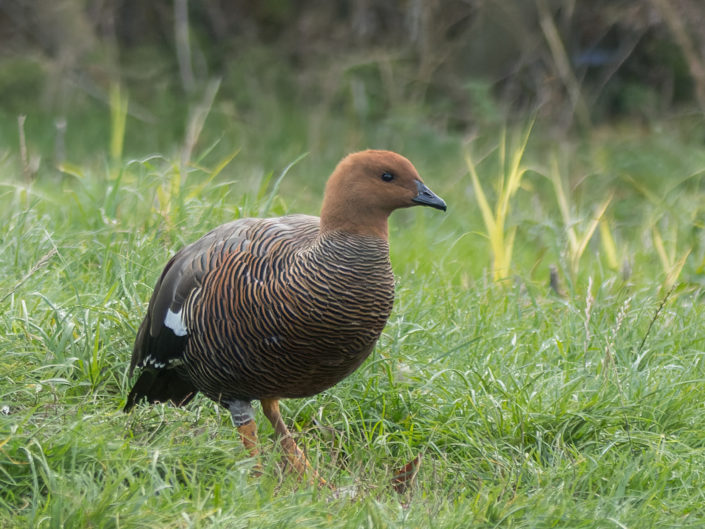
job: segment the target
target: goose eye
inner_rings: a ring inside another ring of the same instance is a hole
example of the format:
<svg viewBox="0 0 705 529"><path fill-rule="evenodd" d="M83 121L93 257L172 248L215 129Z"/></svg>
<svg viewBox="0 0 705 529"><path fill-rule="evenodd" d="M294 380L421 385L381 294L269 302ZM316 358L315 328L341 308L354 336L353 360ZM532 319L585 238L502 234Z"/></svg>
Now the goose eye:
<svg viewBox="0 0 705 529"><path fill-rule="evenodd" d="M381 179L386 182L389 182L393 180L394 176L393 174L388 172L384 172L381 176Z"/></svg>

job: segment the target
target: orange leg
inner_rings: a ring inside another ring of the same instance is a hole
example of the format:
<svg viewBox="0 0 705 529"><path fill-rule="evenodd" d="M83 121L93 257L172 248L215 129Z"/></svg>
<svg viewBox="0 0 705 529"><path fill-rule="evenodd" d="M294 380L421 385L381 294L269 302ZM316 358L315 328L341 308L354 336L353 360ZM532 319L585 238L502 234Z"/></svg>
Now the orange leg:
<svg viewBox="0 0 705 529"><path fill-rule="evenodd" d="M257 427L255 421L252 419L246 423L237 427L238 432L245 448L249 451L252 457L257 457L259 454L257 434Z"/></svg>
<svg viewBox="0 0 705 529"><path fill-rule="evenodd" d="M249 401L233 400L226 403L231 414L243 444L250 454L256 461L252 473L255 475L261 475L261 466L257 459L259 452L257 434L257 426L254 417L254 412Z"/></svg>
<svg viewBox="0 0 705 529"><path fill-rule="evenodd" d="M304 476L308 470L313 474L313 482L318 481L319 485L324 486L328 486L327 482L322 478L318 474L311 466L304 454L296 444L284 422L281 416L278 399L262 399L261 401L263 412L273 426L288 460L289 464L294 468L299 475Z"/></svg>

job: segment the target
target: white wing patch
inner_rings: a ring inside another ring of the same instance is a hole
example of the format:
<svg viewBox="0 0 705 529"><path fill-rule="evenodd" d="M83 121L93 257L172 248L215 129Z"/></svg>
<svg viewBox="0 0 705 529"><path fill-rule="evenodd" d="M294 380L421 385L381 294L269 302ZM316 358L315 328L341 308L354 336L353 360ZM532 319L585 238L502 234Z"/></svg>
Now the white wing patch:
<svg viewBox="0 0 705 529"><path fill-rule="evenodd" d="M183 364L183 360L180 358L171 358L166 362L158 362L153 356L149 355L140 363L140 367L151 367L156 369L173 368L177 367Z"/></svg>
<svg viewBox="0 0 705 529"><path fill-rule="evenodd" d="M172 330L176 336L182 337L187 335L188 331L183 321L182 316L182 308L176 313L169 309L166 316L164 320L164 325Z"/></svg>

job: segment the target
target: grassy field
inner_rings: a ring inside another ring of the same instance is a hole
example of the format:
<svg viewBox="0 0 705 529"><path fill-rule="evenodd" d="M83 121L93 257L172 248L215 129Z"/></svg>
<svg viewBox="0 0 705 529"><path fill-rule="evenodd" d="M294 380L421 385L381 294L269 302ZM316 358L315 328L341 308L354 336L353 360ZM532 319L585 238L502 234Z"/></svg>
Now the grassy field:
<svg viewBox="0 0 705 529"><path fill-rule="evenodd" d="M34 174L16 147L5 147L0 163L0 527L224 527L375 527L506 527L625 528L702 527L705 522L705 335L703 302L705 242L705 152L701 125L665 123L646 128L618 126L577 139L555 141L543 125L489 131L471 139L453 137L407 121L390 121L346 135L344 123L332 123L318 133L328 141L289 168L306 149L265 131L259 138L218 137L217 125L207 121L183 147L130 160L121 146L125 131L117 104L112 120L112 135L100 153L66 160L58 170L46 163ZM320 473L339 487L356 487L354 500L303 484L279 471L280 454L267 421L259 414L264 477L250 477L252 466L226 413L202 397L184 409L144 405L128 416L121 412L129 386L126 372L133 340L155 280L172 252L212 227L236 217L318 211L322 187L337 159L351 149L368 146L397 149L414 161L429 185L449 202L447 214L419 208L396 213L391 221L392 260L398 280L395 310L374 354L357 372L328 392L311 399L284 401L284 416ZM412 493L400 498L386 486L392 472L419 452L425 459Z"/></svg>

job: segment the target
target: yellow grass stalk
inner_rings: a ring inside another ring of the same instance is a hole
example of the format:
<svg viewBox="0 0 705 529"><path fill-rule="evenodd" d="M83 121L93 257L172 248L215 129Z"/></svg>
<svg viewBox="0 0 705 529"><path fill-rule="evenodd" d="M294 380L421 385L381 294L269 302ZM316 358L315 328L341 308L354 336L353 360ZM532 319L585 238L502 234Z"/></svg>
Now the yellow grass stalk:
<svg viewBox="0 0 705 529"><path fill-rule="evenodd" d="M509 275L516 228L506 229L506 221L511 208L511 200L513 196L520 187L522 178L526 170L521 164L531 130L529 126L519 146L511 155L508 168L506 157L506 133L503 132L498 148L500 171L497 177L498 188L496 202L493 209L490 205L479 179L476 165L469 150L465 152L465 159L474 187L476 200L482 215L487 237L490 244L493 259L492 276L495 281L506 279Z"/></svg>
<svg viewBox="0 0 705 529"><path fill-rule="evenodd" d="M618 270L620 265L619 261L617 248L611 232L607 218L602 218L599 223L601 245L605 256L607 260L608 267L613 270Z"/></svg>
<svg viewBox="0 0 705 529"><path fill-rule="evenodd" d="M663 239L656 225L654 225L652 230L654 246L659 257L665 276L664 287L667 291L675 284L690 253L693 248L689 248L679 257L676 256L676 239L674 233L673 242L669 250L667 250L664 244Z"/></svg>
<svg viewBox="0 0 705 529"><path fill-rule="evenodd" d="M558 167L557 160L553 157L550 178L552 183L565 228L568 240L568 248L570 269L573 276L577 275L581 258L596 229L603 221L604 214L614 196L610 195L598 206L596 213L590 221L583 233L578 233L571 215L568 195L564 188ZM601 231L607 233L607 239L606 244L603 236L603 249L607 243L608 260L612 259L616 264L616 247L606 224Z"/></svg>

